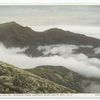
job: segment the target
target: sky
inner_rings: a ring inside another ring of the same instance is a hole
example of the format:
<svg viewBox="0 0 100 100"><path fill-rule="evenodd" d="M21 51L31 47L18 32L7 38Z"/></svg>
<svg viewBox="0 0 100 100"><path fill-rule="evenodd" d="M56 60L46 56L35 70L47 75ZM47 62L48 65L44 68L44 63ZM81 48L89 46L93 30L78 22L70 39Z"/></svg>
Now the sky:
<svg viewBox="0 0 100 100"><path fill-rule="evenodd" d="M13 6L15 5L9 6L2 6L1 4L0 9L0 23L11 22L9 21L14 21L24 26L29 26L33 28L33 30L40 31L42 31L51 27L60 27L66 30L67 29L68 31L68 29L76 32L81 33L92 36L99 38L98 37L100 38L100 34L99 36L100 30L100 6L98 5L32 5L34 6L30 5L17 6L19 5Z"/></svg>
<svg viewBox="0 0 100 100"><path fill-rule="evenodd" d="M32 6L27 6L23 5L25 6L0 6L0 23L6 22L9 21L15 21L23 25L33 26L33 25L37 26L46 25L67 25L65 24L70 25L94 25L99 26L100 24L100 6L84 5L86 6L82 5L83 6L79 5L61 5L55 6L57 5L51 6L52 5L46 6L48 5L42 6L43 5L39 6L34 5Z"/></svg>

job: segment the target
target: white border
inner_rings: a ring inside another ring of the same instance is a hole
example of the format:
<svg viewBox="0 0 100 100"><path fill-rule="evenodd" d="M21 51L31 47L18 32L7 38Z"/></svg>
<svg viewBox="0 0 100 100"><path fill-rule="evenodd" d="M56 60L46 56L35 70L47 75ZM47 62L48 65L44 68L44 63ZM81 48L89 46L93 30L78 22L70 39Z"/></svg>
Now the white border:
<svg viewBox="0 0 100 100"><path fill-rule="evenodd" d="M20 98L31 99L35 98L34 99L36 98L41 99L41 98L48 99L48 98L55 99L62 99L60 98L67 99L65 98L69 99L67 98L76 99L81 99L79 98L88 99L92 99L97 98L95 99L100 99L100 93L75 93L77 94L69 93L65 93L67 94L61 93L57 93L49 94L51 93L45 94L40 94L36 93L38 94L0 94L0 98L6 98L4 99L9 98L9 99Z"/></svg>
<svg viewBox="0 0 100 100"><path fill-rule="evenodd" d="M11 5L9 6L18 5L16 6L20 5L24 5L22 6L27 5L100 5L100 0L0 0L0 6L3 5L1 6L6 5ZM90 93L88 94L84 93L78 94L80 93L74 94L70 93L66 94L62 94L62 93L60 94L0 94L0 99L3 98L10 98L8 99L13 98L18 98L16 99L21 98L27 98L25 99L29 98L31 99L35 98L33 99L37 98L41 99L42 98L54 98L59 99L63 98L68 100L68 98L73 98L71 99L75 98L73 99L82 98L86 98L90 99L91 97L91 99L96 98L100 98L100 93L96 93L92 94Z"/></svg>
<svg viewBox="0 0 100 100"><path fill-rule="evenodd" d="M63 5L67 4L68 5L80 5L78 4L85 5L100 5L100 0L0 0L0 5Z"/></svg>

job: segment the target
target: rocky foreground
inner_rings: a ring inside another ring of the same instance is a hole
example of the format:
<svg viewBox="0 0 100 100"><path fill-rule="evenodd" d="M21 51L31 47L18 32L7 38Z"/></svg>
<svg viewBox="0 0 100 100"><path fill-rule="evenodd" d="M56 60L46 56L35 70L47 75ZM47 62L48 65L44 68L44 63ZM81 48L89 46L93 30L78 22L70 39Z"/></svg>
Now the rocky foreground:
<svg viewBox="0 0 100 100"><path fill-rule="evenodd" d="M75 90L68 87L64 86L60 84L58 84L54 82L44 78L42 78L38 75L36 75L24 70L11 65L6 63L0 62L0 93L74 93L79 92Z"/></svg>

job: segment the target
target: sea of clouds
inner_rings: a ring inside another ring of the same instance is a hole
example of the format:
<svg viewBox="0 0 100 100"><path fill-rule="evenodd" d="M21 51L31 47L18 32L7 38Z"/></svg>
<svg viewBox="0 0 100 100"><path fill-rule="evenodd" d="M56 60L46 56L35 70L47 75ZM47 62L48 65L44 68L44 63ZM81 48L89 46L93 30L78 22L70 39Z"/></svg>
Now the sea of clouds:
<svg viewBox="0 0 100 100"><path fill-rule="evenodd" d="M37 49L43 53L43 56L35 57L30 57L23 53L28 47L24 48L6 48L1 42L0 45L0 61L2 61L16 66L23 69L36 68L34 67L45 65L62 66L67 67L65 68L72 70L70 71L76 72L83 76L88 77L100 78L100 59L96 58L87 58L89 57L82 53L76 54L74 53L76 49L80 49L78 48L83 47L93 48L95 54L96 54L100 53L100 47L94 48L90 45L74 45L62 44L52 45L38 46ZM100 92L99 90L100 90L98 86L100 86L100 83L92 82L91 82L84 91L87 92ZM94 88L91 88L92 87Z"/></svg>
<svg viewBox="0 0 100 100"><path fill-rule="evenodd" d="M0 44L0 60L17 66L24 69L25 68L32 68L43 65L48 65L59 66L63 66L71 70L87 77L100 77L100 59L96 58L88 58L85 54L79 53L81 54L76 54L75 55L74 50L79 48L81 46L71 45L67 45L63 44L53 45L39 46L37 49L42 52L44 56L34 57L30 57L26 55L23 52L28 48L22 48L24 49L18 48L6 48L1 42ZM96 48L95 50L94 48L95 52L96 50L97 49L97 52L99 48ZM86 46L87 48L87 45Z"/></svg>

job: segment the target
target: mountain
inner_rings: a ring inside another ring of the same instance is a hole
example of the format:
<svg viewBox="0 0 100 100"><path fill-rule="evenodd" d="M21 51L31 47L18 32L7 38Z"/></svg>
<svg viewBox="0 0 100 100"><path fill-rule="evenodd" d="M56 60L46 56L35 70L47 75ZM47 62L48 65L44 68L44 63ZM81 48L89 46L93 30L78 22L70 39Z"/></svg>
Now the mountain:
<svg viewBox="0 0 100 100"><path fill-rule="evenodd" d="M100 91L99 85L100 87L100 78L93 78L85 77L68 69L62 66L41 66L31 69L25 69L28 71L43 78L47 79L56 83L62 85L66 87L68 87L73 90L77 91L79 93L95 93L99 92L98 93L100 92L99 89Z"/></svg>
<svg viewBox="0 0 100 100"><path fill-rule="evenodd" d="M82 45L89 45L93 46L93 48L91 48L85 47L84 48L82 47L75 51L77 53L83 53L87 55L89 57L95 57L95 56L99 58L100 58L100 54L98 57L98 55L94 55L94 53L93 49L94 48L99 47L100 45L100 40L95 38L90 37L80 34L74 33L69 31L65 31L61 29L55 28L50 29L43 32L36 32L31 29L32 28L22 26L15 22L7 22L9 23L0 24L0 42L2 42L7 48L12 47L18 47L22 48L24 47L28 47L25 51L24 53L30 56L39 56L43 55L42 52L41 52L38 50L37 49L38 46L43 45L61 44Z"/></svg>
<svg viewBox="0 0 100 100"><path fill-rule="evenodd" d="M19 93L33 93L31 94L38 93L97 93L97 91L100 92L99 90L100 90L99 86L100 82L100 78L91 78L83 77L83 76L68 69L64 67L60 66L40 66L33 69L21 69L17 67L0 61L0 93Z"/></svg>
<svg viewBox="0 0 100 100"><path fill-rule="evenodd" d="M29 56L33 56L29 58L38 56L45 57L57 55L61 57L65 57L70 51L73 55L72 56L82 53L85 54L88 59L85 60L88 60L89 58L94 58L95 57L100 59L100 40L95 38L90 37L80 34L69 31L65 31L61 29L55 28L49 29L45 31L41 32L37 32L28 27L26 27L22 26L15 22L7 22L9 23L0 24L0 42L1 42L7 47L5 48L17 47L21 48L26 47L25 51L19 52L17 53L24 53ZM89 93L100 92L100 78L91 78L83 76L68 69L62 66L41 66L31 69L21 69L17 67L0 61L0 93ZM48 49L46 53L50 52L52 54L49 54L46 55L42 52L45 52L45 49L41 50L37 48L41 46L44 48L46 45ZM100 66L98 62L94 62L98 59L94 59L93 63L96 67ZM72 45L79 47L73 50L69 48L71 44ZM92 59L89 60L91 64L92 66ZM48 46L51 46L50 51L48 47ZM14 54L18 55L16 53L12 53L12 55ZM4 51L8 53L10 52L8 51ZM53 55L51 52L55 53ZM61 56L64 55L66 55L65 56Z"/></svg>
<svg viewBox="0 0 100 100"><path fill-rule="evenodd" d="M48 44L46 45L53 44L59 44L63 43L72 44L77 44L88 45L92 45L96 47L96 46L100 46L100 40L98 39L93 38L85 36L85 35L74 33L69 31L65 31L61 29L55 28L50 29L43 32L36 32L32 30L32 29L28 27L24 27L20 25L15 22L7 22L9 23L0 24L0 41L4 43L7 47L12 46L14 47L18 46L22 47L27 46L32 46L43 45Z"/></svg>
<svg viewBox="0 0 100 100"><path fill-rule="evenodd" d="M37 35L34 33L34 31L27 27L24 27L20 25L15 22L10 22L8 23L0 24L0 41L4 43L6 47L22 47L32 45L33 39L33 37L36 37L33 35Z"/></svg>
<svg viewBox="0 0 100 100"><path fill-rule="evenodd" d="M69 70L64 67L60 66L41 66L37 67L33 69L26 69L26 70L39 76L43 78L47 79L56 83L62 85L66 87L68 87L79 92L82 92L83 90L81 85L80 84L82 80L81 81L82 77L82 76Z"/></svg>
<svg viewBox="0 0 100 100"><path fill-rule="evenodd" d="M64 86L56 83L52 81L46 79L31 73L23 70L14 66L0 61L0 93L74 93L78 92L74 90Z"/></svg>

